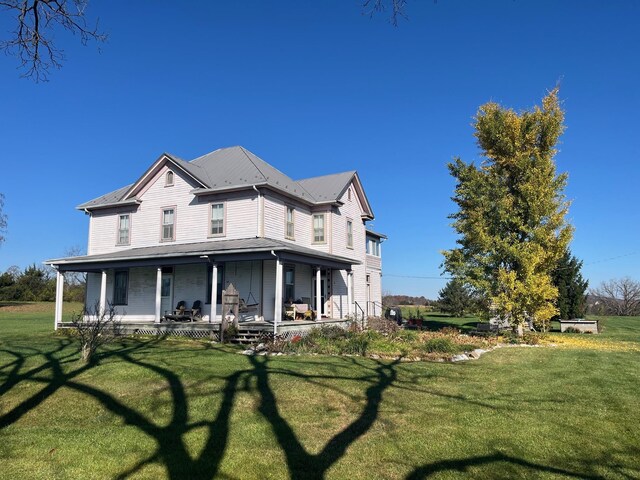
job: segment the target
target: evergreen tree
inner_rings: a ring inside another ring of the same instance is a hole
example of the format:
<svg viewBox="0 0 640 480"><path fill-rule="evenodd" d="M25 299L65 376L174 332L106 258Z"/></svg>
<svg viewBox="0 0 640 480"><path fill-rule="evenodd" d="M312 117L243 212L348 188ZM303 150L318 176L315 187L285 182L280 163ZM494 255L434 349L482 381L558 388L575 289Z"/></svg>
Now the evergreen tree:
<svg viewBox="0 0 640 480"><path fill-rule="evenodd" d="M438 306L442 312L455 316L461 317L472 307L473 299L469 288L461 281L457 279L451 279L439 293Z"/></svg>
<svg viewBox="0 0 640 480"><path fill-rule="evenodd" d="M522 335L524 326L531 317L538 326L546 328L550 319L558 313L555 304L558 294L551 277L572 236L572 228L565 220L569 204L563 194L567 178L566 174L557 175L553 158L556 152L555 146L562 131L564 115L558 97L558 89L554 89L542 101L542 106L520 113L491 102L481 106L475 120L475 135L485 160L479 167L457 159L448 166L457 183L453 200L458 205L459 211L449 217L454 219L453 226L459 235L457 248L444 252L444 269L469 284L485 298L493 313L509 320L515 331Z"/></svg>
<svg viewBox="0 0 640 480"><path fill-rule="evenodd" d="M565 253L561 258L556 269L553 273L553 283L558 290L557 308L559 313L555 318L564 319L584 318L586 310L586 291L588 287L588 281L583 278L581 273L582 261L580 261L567 249Z"/></svg>

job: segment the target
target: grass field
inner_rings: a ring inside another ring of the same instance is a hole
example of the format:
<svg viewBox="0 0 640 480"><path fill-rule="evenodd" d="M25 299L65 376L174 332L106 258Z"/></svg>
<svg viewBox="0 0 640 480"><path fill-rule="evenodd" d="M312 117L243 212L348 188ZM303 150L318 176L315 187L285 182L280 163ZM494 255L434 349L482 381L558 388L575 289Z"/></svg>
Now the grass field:
<svg viewBox="0 0 640 480"><path fill-rule="evenodd" d="M354 357L306 356L246 357L233 348L192 341L129 338L104 350L95 366L82 366L73 340L52 333L52 304L16 306L0 305L0 479L202 478L255 479L269 478L398 479L441 478L640 478L640 318L605 318L602 336L552 334L559 347L503 348L484 355L479 361L453 364L445 363L385 361Z"/></svg>

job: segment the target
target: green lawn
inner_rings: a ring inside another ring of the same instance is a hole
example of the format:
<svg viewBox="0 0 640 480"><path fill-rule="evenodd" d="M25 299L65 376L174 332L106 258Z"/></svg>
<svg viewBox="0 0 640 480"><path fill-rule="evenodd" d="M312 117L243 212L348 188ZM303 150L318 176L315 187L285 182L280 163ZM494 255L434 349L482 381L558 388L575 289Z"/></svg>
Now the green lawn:
<svg viewBox="0 0 640 480"><path fill-rule="evenodd" d="M252 357L237 354L237 349L202 342L130 338L104 351L97 365L89 367L79 364L77 347L69 338L52 334L52 305L38 304L19 307L0 305L0 478L15 479L194 478L260 479L264 478L405 479L432 478L640 478L640 318L606 318L603 336L564 336L577 341L556 347L498 349L471 363L445 363L382 361L353 357L296 356Z"/></svg>

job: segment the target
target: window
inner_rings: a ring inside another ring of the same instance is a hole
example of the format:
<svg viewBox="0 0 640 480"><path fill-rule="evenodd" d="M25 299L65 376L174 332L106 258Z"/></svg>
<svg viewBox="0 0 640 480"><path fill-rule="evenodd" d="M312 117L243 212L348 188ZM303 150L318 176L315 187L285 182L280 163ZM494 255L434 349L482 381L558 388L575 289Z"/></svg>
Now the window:
<svg viewBox="0 0 640 480"><path fill-rule="evenodd" d="M175 208L164 208L162 211L162 224L161 241L173 241L175 238Z"/></svg>
<svg viewBox="0 0 640 480"><path fill-rule="evenodd" d="M224 203L216 203L211 205L210 218L210 230L209 234L212 236L220 236L224 235Z"/></svg>
<svg viewBox="0 0 640 480"><path fill-rule="evenodd" d="M351 201L352 199L352 194L350 186L348 189L348 200Z"/></svg>
<svg viewBox="0 0 640 480"><path fill-rule="evenodd" d="M313 243L325 243L325 214L313 214Z"/></svg>
<svg viewBox="0 0 640 480"><path fill-rule="evenodd" d="M346 229L347 229L346 233L347 237L347 247L349 248L353 248L353 221L349 219L348 218L346 225Z"/></svg>
<svg viewBox="0 0 640 480"><path fill-rule="evenodd" d="M117 245L126 245L130 243L130 214L123 214L118 216L118 232Z"/></svg>
<svg viewBox="0 0 640 480"><path fill-rule="evenodd" d="M367 237L366 246L366 253L370 255L376 256L380 256L380 245L379 240L375 239L371 237Z"/></svg>
<svg viewBox="0 0 640 480"><path fill-rule="evenodd" d="M125 270L121 271L115 271L114 278L113 301L113 305L127 305L128 301L128 271Z"/></svg>
<svg viewBox="0 0 640 480"><path fill-rule="evenodd" d="M287 206L286 209L286 237L290 239L294 239L295 235L294 216L294 208Z"/></svg>
<svg viewBox="0 0 640 480"><path fill-rule="evenodd" d="M284 298L285 302L293 302L295 298L295 271L294 266L285 265L284 270Z"/></svg>
<svg viewBox="0 0 640 480"><path fill-rule="evenodd" d="M165 176L165 186L173 186L174 184L174 174L172 171L168 171Z"/></svg>
<svg viewBox="0 0 640 480"><path fill-rule="evenodd" d="M224 268L222 265L218 265L217 272L217 300L216 304L222 304L223 277L223 272ZM212 270L211 266L207 266L207 284L206 301L206 305L211 303L212 275Z"/></svg>

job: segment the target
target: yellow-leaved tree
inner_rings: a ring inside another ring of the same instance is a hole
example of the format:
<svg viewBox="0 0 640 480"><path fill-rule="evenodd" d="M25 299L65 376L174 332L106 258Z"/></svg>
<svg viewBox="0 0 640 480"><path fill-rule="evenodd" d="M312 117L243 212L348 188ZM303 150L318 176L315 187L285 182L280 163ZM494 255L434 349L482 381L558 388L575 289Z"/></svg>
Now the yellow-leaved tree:
<svg viewBox="0 0 640 480"><path fill-rule="evenodd" d="M480 165L468 164L457 158L447 166L457 182L453 199L460 209L449 217L454 220L452 225L458 234L457 247L444 252L444 270L473 286L486 300L486 313L508 319L515 332L522 336L524 326L531 320L545 330L557 310L555 303L558 294L551 275L571 240L573 229L565 219L569 205L563 192L566 185L567 174L557 174L554 158L559 137L563 131L563 115L556 88L543 98L541 106L519 113L491 102L481 106L475 119L475 134L484 159Z"/></svg>

